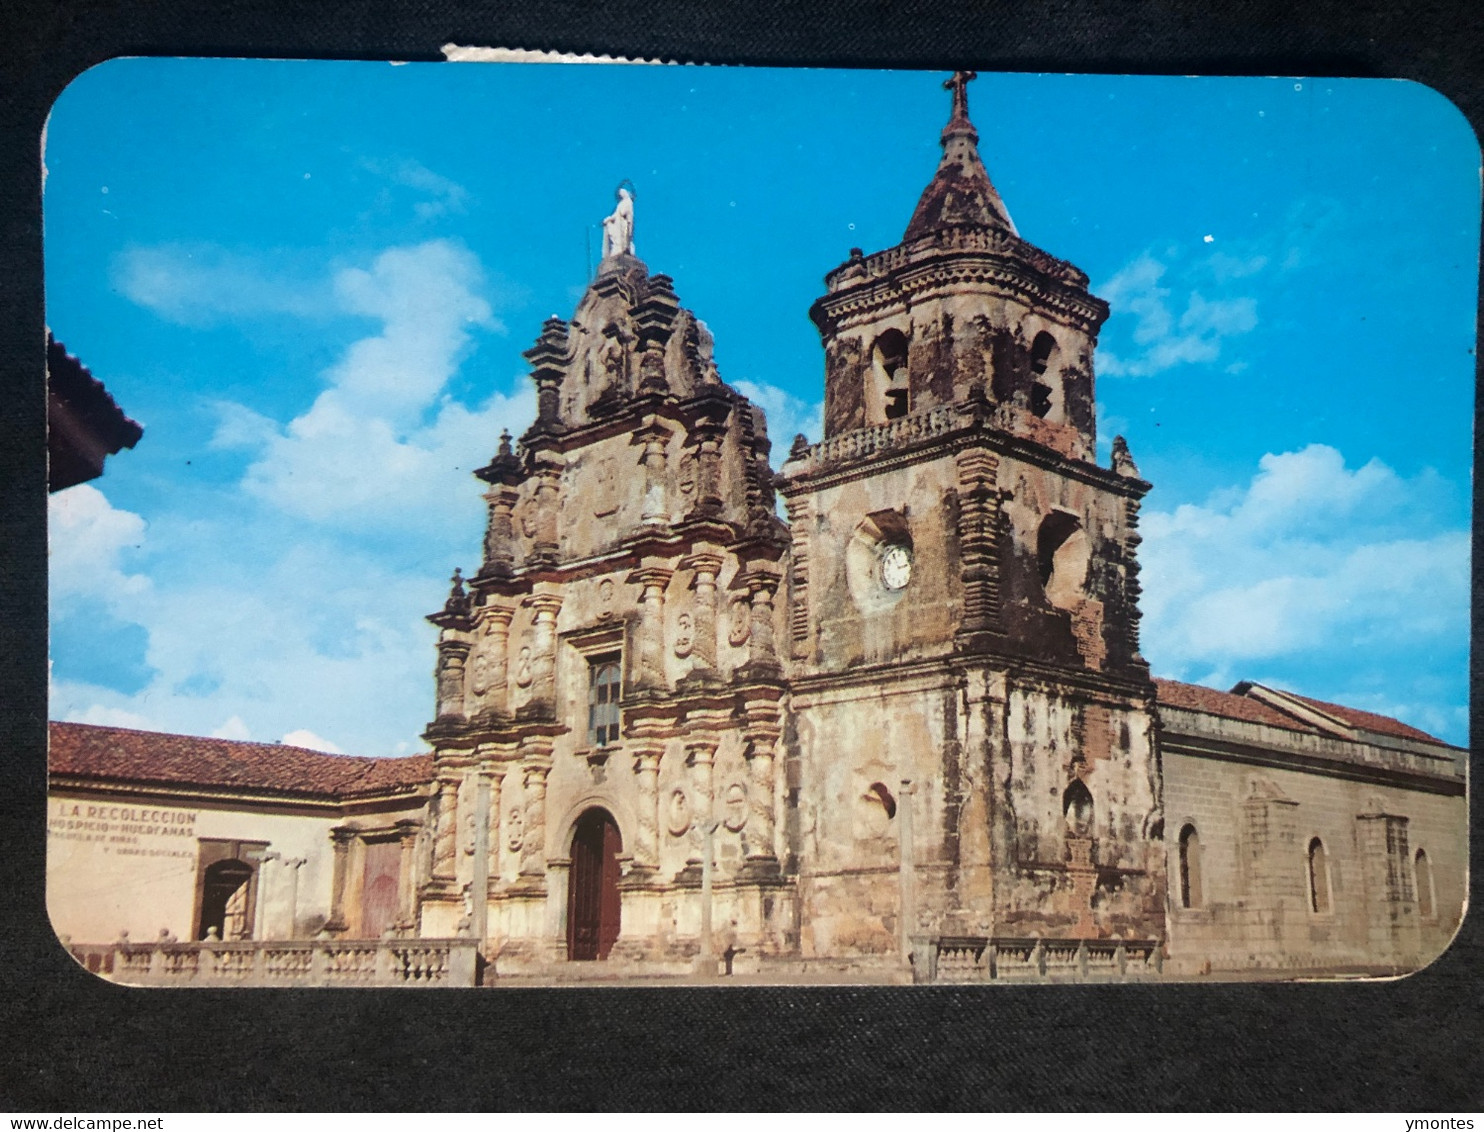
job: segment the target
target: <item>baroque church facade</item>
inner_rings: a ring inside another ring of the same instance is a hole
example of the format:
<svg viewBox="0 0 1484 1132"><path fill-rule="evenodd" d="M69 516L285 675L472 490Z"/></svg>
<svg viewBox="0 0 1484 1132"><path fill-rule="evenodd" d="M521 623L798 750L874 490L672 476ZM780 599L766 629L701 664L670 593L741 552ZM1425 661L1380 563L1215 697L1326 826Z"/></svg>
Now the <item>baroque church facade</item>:
<svg viewBox="0 0 1484 1132"><path fill-rule="evenodd" d="M426 731L437 769L431 876L421 890L420 929L435 936L472 928L500 972L540 971L570 960L609 959L674 970L724 949L760 960L981 969L1056 962L1159 966L1171 887L1155 684L1139 651L1138 511L1148 489L1120 437L1109 468L1096 463L1092 356L1107 309L1079 270L1022 240L980 160L963 74L955 75L941 161L897 246L841 264L810 311L825 348L824 436L816 445L797 438L775 478L763 412L719 379L705 328L632 253L632 202L626 193L605 226L604 259L570 322L551 318L528 354L540 406L535 424L477 474L489 485L483 564L431 619L439 626L437 718ZM1188 905L1190 860L1175 861Z"/></svg>
<svg viewBox="0 0 1484 1132"><path fill-rule="evenodd" d="M437 613L436 714L424 733L432 756L381 761L54 723L52 917L73 940L111 938L101 917L135 915L78 895L101 858L79 838L121 800L171 834L196 833L195 860L178 836L158 852L172 858L180 912L165 944L88 950L91 967L144 980L167 970L289 972L288 981L391 970L489 982L748 971L758 977L941 980L1136 978L1245 970L1369 973L1415 969L1443 950L1462 916L1467 885L1465 753L1394 720L1246 683L1227 693L1153 678L1139 650L1139 506L1149 488L1120 437L1107 468L1096 462L1093 354L1108 309L1080 270L1023 240L984 168L959 72L937 166L898 245L869 255L855 248L810 310L825 354L824 431L818 444L795 438L775 475L764 413L718 375L708 330L634 254L631 195L605 221L604 258L571 319L549 318L527 356L537 391L537 420L478 472L489 509L480 562Z"/></svg>

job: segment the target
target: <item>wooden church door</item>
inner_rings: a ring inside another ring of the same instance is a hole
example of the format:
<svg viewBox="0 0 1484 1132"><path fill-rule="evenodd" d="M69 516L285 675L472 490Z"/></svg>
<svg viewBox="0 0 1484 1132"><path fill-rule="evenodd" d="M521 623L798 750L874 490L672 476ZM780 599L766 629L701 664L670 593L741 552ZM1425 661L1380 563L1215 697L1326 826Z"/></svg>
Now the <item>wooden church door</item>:
<svg viewBox="0 0 1484 1132"><path fill-rule="evenodd" d="M614 819L605 810L593 809L583 814L576 824L572 844L568 907L568 958L574 960L605 960L619 934L621 906L619 887L619 857L622 847L621 837Z"/></svg>

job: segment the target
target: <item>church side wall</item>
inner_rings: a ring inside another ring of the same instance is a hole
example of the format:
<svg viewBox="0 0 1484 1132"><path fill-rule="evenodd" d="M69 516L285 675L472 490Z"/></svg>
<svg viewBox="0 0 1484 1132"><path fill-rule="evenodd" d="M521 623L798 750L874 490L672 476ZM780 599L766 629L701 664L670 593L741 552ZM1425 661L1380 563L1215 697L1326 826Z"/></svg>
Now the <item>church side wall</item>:
<svg viewBox="0 0 1484 1132"><path fill-rule="evenodd" d="M1460 922L1468 883L1465 798L1173 751L1167 743L1164 753L1171 959L1175 970L1186 973L1257 968L1413 968L1426 964L1446 947ZM1185 891L1194 906L1183 907L1180 839L1186 826L1198 831L1198 895ZM1315 912L1310 886L1309 847L1316 837L1323 844L1328 908ZM1419 915L1415 853L1423 849L1431 872L1433 914ZM1390 853L1379 814L1407 820L1393 823ZM1392 858L1391 900L1388 896L1387 857ZM1404 830L1405 845L1398 844L1398 829Z"/></svg>

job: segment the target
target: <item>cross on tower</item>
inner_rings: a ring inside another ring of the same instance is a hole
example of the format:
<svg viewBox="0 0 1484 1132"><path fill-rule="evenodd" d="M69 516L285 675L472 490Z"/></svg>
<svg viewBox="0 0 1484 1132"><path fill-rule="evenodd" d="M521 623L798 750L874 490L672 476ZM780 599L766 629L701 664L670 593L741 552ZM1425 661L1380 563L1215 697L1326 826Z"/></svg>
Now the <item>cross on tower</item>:
<svg viewBox="0 0 1484 1132"><path fill-rule="evenodd" d="M966 89L967 83L977 78L977 72L970 70L959 70L954 72L953 76L943 83L943 87L952 91L953 102L952 119L968 120L967 95Z"/></svg>

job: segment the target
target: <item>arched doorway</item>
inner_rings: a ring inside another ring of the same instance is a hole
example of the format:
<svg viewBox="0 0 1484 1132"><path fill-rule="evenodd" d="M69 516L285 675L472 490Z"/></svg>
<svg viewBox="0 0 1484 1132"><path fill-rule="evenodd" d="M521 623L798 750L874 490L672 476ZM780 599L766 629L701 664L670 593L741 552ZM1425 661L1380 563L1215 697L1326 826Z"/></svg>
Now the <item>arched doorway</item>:
<svg viewBox="0 0 1484 1132"><path fill-rule="evenodd" d="M567 930L568 957L572 960L605 960L620 931L619 855L622 849L620 832L612 816L604 809L595 808L587 811L577 820L572 837Z"/></svg>
<svg viewBox="0 0 1484 1132"><path fill-rule="evenodd" d="M236 858L216 861L204 870L201 894L200 916L195 938L206 939L211 929L215 928L215 937L223 940L250 938L252 926L247 922L249 887L253 874L252 867Z"/></svg>

